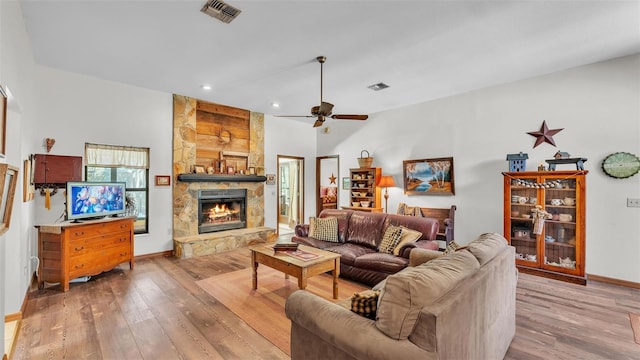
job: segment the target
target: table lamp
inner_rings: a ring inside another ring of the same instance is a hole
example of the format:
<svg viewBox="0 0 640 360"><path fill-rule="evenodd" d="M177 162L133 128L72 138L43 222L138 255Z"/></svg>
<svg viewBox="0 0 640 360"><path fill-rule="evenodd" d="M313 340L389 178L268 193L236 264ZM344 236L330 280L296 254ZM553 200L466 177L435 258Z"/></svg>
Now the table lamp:
<svg viewBox="0 0 640 360"><path fill-rule="evenodd" d="M378 184L379 187L383 187L385 190L384 194L385 202L385 213L387 213L387 209L388 197L389 197L387 189L389 187L394 187L395 183L392 176L381 176L380 180Z"/></svg>

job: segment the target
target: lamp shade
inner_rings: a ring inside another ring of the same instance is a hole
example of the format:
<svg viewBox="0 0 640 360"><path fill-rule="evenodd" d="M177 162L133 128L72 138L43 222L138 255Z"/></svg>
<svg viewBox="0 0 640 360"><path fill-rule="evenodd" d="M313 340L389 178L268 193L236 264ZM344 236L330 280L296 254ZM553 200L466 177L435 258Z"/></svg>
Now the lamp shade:
<svg viewBox="0 0 640 360"><path fill-rule="evenodd" d="M392 176L381 176L380 180L378 184L379 187L393 187L396 185Z"/></svg>

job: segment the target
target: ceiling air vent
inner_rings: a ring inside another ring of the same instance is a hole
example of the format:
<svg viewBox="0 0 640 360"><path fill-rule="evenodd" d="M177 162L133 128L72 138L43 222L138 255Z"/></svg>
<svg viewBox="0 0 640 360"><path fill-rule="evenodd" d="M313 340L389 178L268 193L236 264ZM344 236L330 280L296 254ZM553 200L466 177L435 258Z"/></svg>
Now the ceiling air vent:
<svg viewBox="0 0 640 360"><path fill-rule="evenodd" d="M208 0L201 10L203 12L225 23L229 23L237 17L242 11L221 1L217 0Z"/></svg>
<svg viewBox="0 0 640 360"><path fill-rule="evenodd" d="M368 88L373 90L375 91L379 91L385 89L389 87L389 85L385 84L381 82L379 83L368 86Z"/></svg>

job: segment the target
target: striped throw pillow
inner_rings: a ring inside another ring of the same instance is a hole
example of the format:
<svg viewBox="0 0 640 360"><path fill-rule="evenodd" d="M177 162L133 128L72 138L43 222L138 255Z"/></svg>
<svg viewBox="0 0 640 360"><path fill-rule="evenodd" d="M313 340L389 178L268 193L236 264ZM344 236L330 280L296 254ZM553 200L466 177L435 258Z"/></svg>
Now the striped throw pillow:
<svg viewBox="0 0 640 360"><path fill-rule="evenodd" d="M395 248L399 241L401 236L402 231L402 227L390 225L386 229L379 247L379 252L391 254Z"/></svg>

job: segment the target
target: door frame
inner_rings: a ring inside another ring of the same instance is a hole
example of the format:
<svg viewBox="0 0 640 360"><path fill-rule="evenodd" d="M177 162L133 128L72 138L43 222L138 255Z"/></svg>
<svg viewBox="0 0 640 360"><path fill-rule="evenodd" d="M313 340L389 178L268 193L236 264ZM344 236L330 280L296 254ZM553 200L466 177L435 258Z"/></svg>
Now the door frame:
<svg viewBox="0 0 640 360"><path fill-rule="evenodd" d="M280 219L280 198L281 182L280 159L288 159L300 162L300 174L298 182L299 196L300 200L298 212L299 218L302 223L304 219L305 187L304 188L305 169L305 158L303 157L277 154L277 182L276 205L276 234L280 235L279 229Z"/></svg>
<svg viewBox="0 0 640 360"><path fill-rule="evenodd" d="M316 183L315 187L316 207L316 212L315 216L318 216L323 209L322 204L322 200L320 196L321 178L322 177L321 170L321 161L328 159L336 159L336 172L335 176L337 177L336 184L337 188L336 197L336 204L339 204L339 199L340 189L339 185L340 179L340 155L328 155L326 156L322 156L316 157Z"/></svg>

